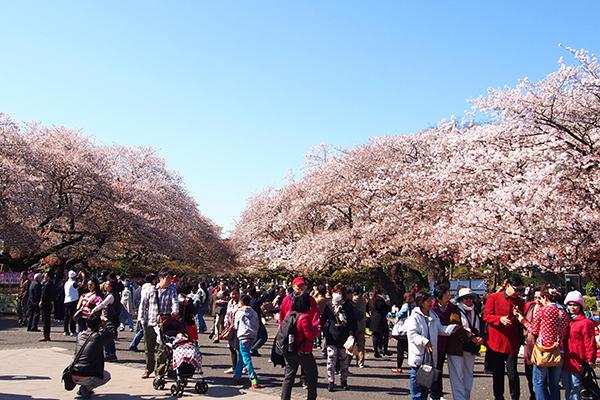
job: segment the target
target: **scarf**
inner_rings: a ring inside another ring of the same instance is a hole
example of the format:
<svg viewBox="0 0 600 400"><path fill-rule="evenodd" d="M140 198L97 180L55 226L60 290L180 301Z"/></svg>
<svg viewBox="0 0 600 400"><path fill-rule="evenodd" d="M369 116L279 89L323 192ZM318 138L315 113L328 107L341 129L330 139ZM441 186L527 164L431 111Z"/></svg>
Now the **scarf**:
<svg viewBox="0 0 600 400"><path fill-rule="evenodd" d="M347 319L345 313L343 309L343 296L339 293L334 293L332 297L332 302L333 310L336 320L336 325L344 325L347 323Z"/></svg>
<svg viewBox="0 0 600 400"><path fill-rule="evenodd" d="M463 303L459 303L458 308L464 312L460 312L461 320L462 324L465 330L471 331L471 325L479 332L481 333L480 326L480 322L474 310L474 306L470 308Z"/></svg>

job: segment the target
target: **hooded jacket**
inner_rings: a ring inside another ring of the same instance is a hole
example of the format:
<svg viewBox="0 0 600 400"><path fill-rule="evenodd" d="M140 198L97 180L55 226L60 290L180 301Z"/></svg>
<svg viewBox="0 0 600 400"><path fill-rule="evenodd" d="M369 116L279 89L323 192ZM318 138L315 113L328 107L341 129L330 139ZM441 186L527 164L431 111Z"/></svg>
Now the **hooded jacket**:
<svg viewBox="0 0 600 400"><path fill-rule="evenodd" d="M234 328L237 332L237 337L240 342L247 340L253 343L256 339L258 332L259 325L258 316L256 312L249 306L243 306L238 309L235 314L234 321Z"/></svg>
<svg viewBox="0 0 600 400"><path fill-rule="evenodd" d="M437 366L438 343L438 335L445 336L451 335L456 327L454 324L448 325L442 325L439 318L435 312L430 311L429 316L425 316L419 307L416 307L405 323L407 328L408 348L408 365L415 368L421 366L424 360L426 351L425 348L431 341L432 349L431 365Z"/></svg>

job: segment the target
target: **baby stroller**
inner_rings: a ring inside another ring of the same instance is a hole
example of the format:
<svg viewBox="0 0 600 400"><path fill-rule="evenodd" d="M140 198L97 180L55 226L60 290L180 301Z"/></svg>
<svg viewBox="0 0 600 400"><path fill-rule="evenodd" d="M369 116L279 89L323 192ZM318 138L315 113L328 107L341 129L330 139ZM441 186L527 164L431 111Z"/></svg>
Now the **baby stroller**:
<svg viewBox="0 0 600 400"><path fill-rule="evenodd" d="M198 344L194 341L187 338L185 327L182 323L174 319L168 318L160 323L160 334L161 340L165 345L167 370L165 375L167 379L172 379L176 382L170 386L171 395L178 397L183 395L183 393L188 384L188 380L192 379L197 372L199 376L199 380L195 383L195 391L199 394L205 394L208 390L208 386L203 377L202 367L201 363L202 357ZM164 378L158 377L153 380L153 385L156 390L163 390L167 381Z"/></svg>

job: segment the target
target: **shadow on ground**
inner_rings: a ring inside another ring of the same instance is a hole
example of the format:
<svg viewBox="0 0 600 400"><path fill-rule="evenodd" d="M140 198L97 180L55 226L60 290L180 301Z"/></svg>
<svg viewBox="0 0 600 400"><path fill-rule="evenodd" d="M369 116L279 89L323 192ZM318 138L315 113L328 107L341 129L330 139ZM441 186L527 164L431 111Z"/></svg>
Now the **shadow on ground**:
<svg viewBox="0 0 600 400"><path fill-rule="evenodd" d="M0 376L0 381L3 380L12 380L10 381L17 380L50 380L51 378L47 376L40 376L20 375L4 375Z"/></svg>

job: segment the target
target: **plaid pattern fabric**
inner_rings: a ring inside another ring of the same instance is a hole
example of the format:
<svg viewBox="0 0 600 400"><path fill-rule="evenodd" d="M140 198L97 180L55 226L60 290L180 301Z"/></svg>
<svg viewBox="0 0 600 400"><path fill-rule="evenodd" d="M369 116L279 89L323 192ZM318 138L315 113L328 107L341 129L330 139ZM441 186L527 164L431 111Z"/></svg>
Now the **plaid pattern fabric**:
<svg viewBox="0 0 600 400"><path fill-rule="evenodd" d="M149 283L145 283L142 287L141 294L141 298L139 307L138 312L138 319L145 325L151 326L155 326L158 324L159 316L158 312L157 291L155 286Z"/></svg>
<svg viewBox="0 0 600 400"><path fill-rule="evenodd" d="M157 287L158 292L159 296L160 315L169 315L172 313L178 314L178 298L176 290L173 286L170 286L166 289L161 289Z"/></svg>

